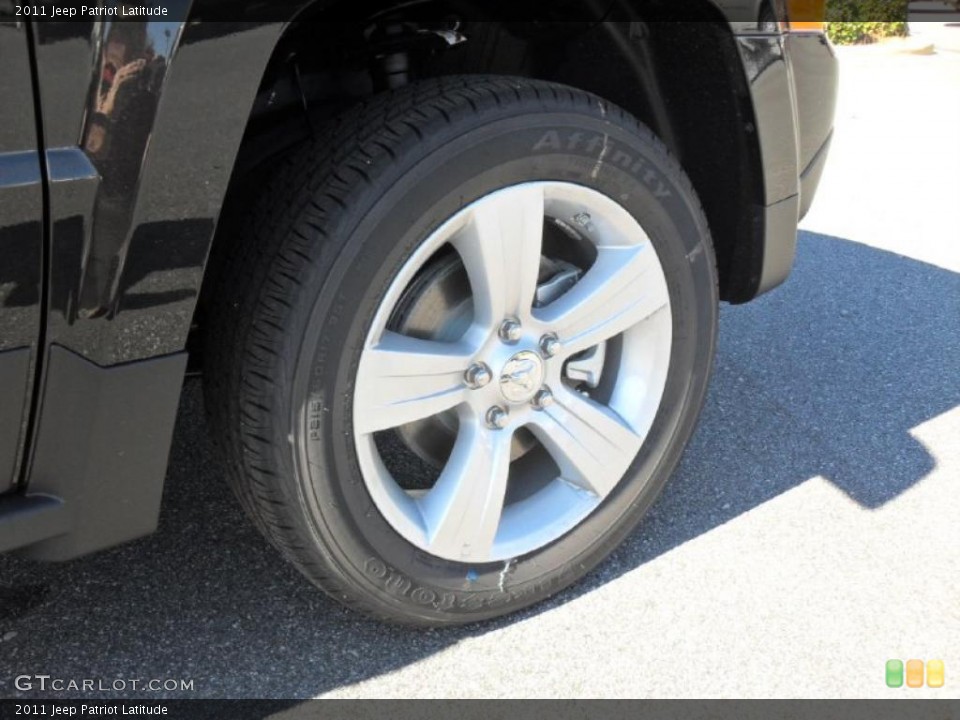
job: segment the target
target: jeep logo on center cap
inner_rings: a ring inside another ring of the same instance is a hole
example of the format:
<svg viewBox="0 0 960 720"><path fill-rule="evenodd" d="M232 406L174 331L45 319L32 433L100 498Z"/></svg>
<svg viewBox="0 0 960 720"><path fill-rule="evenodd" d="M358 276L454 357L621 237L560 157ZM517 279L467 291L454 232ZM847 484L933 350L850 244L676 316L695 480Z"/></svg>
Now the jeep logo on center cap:
<svg viewBox="0 0 960 720"><path fill-rule="evenodd" d="M542 385L544 377L544 370L542 360L537 353L530 351L522 351L511 357L504 365L501 371L499 380L500 390L505 399L514 403L524 402L531 399Z"/></svg>

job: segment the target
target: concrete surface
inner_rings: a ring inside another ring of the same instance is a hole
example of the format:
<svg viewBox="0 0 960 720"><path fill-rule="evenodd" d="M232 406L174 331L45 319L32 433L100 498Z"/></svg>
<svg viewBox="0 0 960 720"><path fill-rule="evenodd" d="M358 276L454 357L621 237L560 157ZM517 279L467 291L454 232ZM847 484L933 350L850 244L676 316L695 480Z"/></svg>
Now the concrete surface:
<svg viewBox="0 0 960 720"><path fill-rule="evenodd" d="M193 692L156 694L186 697L554 697L913 696L960 697L960 274L960 54L946 51L929 56L883 55L857 48L842 51L843 93L834 148L818 200L803 227L795 273L784 287L752 305L723 308L718 366L702 422L677 474L647 520L613 556L579 586L515 618L457 631L415 632L376 625L341 609L302 581L248 527L224 485L206 438L198 384L191 380L185 391L158 535L67 565L38 565L8 556L0 560L0 695L11 695L16 674L46 674L65 679L193 679ZM883 663L889 658L944 659L947 681L941 689L886 689Z"/></svg>

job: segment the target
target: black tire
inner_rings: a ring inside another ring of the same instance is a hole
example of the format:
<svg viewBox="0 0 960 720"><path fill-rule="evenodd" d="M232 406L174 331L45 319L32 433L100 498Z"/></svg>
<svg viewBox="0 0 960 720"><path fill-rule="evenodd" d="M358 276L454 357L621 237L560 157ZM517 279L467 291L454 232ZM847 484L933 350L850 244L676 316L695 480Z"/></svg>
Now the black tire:
<svg viewBox="0 0 960 720"><path fill-rule="evenodd" d="M588 93L559 85L517 78L466 76L425 81L372 99L344 115L279 167L244 221L211 306L206 352L205 387L211 424L233 488L256 525L307 578L342 603L379 619L415 625L459 624L494 617L536 603L576 581L608 555L643 516L677 464L702 407L714 354L718 304L714 255L707 224L691 183L660 141L628 113ZM555 542L510 563L506 583L501 578L504 562L468 566L428 555L399 536L375 508L360 474L350 433L352 383L361 348L381 294L403 261L427 234L460 207L500 187L534 179L560 179L587 185L612 197L630 197L623 204L651 236L666 274L673 311L673 343L664 399L644 445L618 488L581 524ZM597 148L574 140L590 133L601 133L622 155L598 156ZM476 577L469 584L463 579L471 568Z"/></svg>

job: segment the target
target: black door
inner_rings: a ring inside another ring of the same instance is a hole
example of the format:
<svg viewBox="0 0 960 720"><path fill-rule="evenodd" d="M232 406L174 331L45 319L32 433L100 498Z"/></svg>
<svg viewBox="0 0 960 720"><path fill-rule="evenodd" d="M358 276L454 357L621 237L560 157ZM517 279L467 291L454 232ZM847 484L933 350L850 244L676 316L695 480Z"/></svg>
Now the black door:
<svg viewBox="0 0 960 720"><path fill-rule="evenodd" d="M42 223L43 209L42 180L31 74L28 28L15 18L0 16L0 494L15 487L23 456L32 392L41 317L41 274L43 231Z"/></svg>

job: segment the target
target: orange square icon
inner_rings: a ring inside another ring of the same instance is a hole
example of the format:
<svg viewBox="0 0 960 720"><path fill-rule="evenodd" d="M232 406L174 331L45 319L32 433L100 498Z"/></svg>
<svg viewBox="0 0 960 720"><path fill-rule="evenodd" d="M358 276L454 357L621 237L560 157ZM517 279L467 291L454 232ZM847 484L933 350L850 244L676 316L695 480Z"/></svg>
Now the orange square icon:
<svg viewBox="0 0 960 720"><path fill-rule="evenodd" d="M928 687L935 688L943 687L945 671L943 660L931 660L927 662L927 683Z"/></svg>
<svg viewBox="0 0 960 720"><path fill-rule="evenodd" d="M906 683L908 687L917 688L922 687L923 683L924 669L924 664L922 660L912 659L906 663Z"/></svg>

